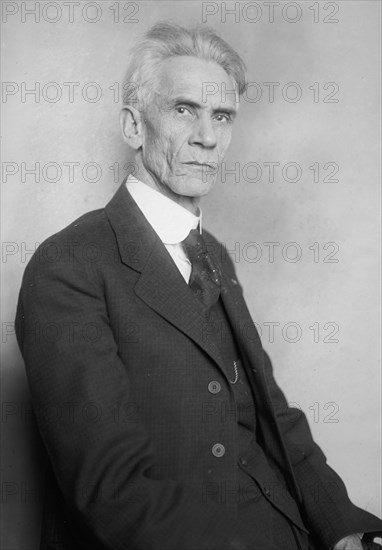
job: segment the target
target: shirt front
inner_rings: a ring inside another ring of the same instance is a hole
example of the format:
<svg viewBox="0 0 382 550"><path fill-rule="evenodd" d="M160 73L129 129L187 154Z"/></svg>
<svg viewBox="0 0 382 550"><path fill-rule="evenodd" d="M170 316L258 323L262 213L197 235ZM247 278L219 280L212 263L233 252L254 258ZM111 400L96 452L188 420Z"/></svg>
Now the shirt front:
<svg viewBox="0 0 382 550"><path fill-rule="evenodd" d="M127 189L149 223L162 241L177 267L187 284L188 284L192 268L191 263L188 258L181 243L188 235L191 230L199 228L201 234L202 216L201 211L199 207L199 215L195 215L158 191L137 179L133 176L129 175L126 181L126 187Z"/></svg>

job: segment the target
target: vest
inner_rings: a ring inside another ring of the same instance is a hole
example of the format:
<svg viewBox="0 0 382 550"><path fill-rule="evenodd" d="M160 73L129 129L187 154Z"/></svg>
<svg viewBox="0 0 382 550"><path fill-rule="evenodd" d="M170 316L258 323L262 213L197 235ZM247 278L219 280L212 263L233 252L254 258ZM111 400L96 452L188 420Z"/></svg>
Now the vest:
<svg viewBox="0 0 382 550"><path fill-rule="evenodd" d="M221 296L218 301L210 310L208 322L218 329L214 331L215 344L219 349L224 362L225 372L233 390L236 408L237 438L237 507L238 513L248 524L249 528L257 529L260 527L252 519L257 516L262 518L261 528L270 538L274 540L275 546L288 550L304 550L308 548L308 532L301 517L297 504L289 492L282 472L266 456L256 437L256 410L252 390L240 355L240 351L226 313ZM240 457L250 454L251 460L247 462Z"/></svg>

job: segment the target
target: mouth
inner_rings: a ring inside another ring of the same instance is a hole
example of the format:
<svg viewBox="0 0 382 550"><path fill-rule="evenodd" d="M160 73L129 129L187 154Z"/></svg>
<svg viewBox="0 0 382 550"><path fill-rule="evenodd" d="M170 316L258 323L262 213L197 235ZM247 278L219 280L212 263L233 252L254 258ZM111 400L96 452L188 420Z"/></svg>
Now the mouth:
<svg viewBox="0 0 382 550"><path fill-rule="evenodd" d="M195 161L190 161L188 162L184 162L185 165L197 167L197 168L206 170L211 171L216 171L217 169L217 164L215 163L202 163Z"/></svg>

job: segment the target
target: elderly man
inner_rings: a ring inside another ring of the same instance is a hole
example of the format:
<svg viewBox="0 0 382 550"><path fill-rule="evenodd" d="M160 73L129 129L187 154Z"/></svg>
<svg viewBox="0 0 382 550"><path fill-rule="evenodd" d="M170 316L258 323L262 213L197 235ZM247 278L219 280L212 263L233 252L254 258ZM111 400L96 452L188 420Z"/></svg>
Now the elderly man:
<svg viewBox="0 0 382 550"><path fill-rule="evenodd" d="M355 550L373 546L372 536L382 532L382 521L351 504L341 479L326 463L325 456L312 439L304 414L289 408L272 375L271 364L263 350L244 301L232 265L222 247L202 229L199 201L213 187L217 167L228 149L240 94L245 90L244 63L230 46L205 26L187 29L166 22L155 25L135 48L127 74L121 122L124 140L135 151L136 173L129 176L105 208L86 214L43 243L25 270L16 319L18 339L23 354L38 425L50 462L41 549L177 550ZM220 93L206 95L204 83L213 82ZM370 542L361 541L362 533L368 533ZM250 337L242 327L253 327Z"/></svg>

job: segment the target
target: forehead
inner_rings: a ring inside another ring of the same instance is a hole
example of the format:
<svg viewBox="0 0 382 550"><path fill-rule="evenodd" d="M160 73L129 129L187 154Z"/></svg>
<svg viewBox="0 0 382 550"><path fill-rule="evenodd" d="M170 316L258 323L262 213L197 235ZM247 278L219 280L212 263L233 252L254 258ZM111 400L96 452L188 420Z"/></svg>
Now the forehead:
<svg viewBox="0 0 382 550"><path fill-rule="evenodd" d="M159 80L159 94L167 101L179 97L187 97L201 104L206 104L214 107L223 105L235 107L236 103L235 94L232 93L236 86L234 79L217 63L189 56L174 56L164 61L162 65Z"/></svg>

